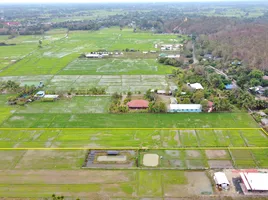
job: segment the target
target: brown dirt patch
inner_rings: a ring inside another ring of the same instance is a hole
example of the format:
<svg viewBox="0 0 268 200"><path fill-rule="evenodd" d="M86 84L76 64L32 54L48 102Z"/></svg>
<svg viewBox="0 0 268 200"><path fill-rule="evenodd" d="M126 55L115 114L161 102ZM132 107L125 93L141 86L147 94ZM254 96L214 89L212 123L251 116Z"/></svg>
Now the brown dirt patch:
<svg viewBox="0 0 268 200"><path fill-rule="evenodd" d="M200 152L196 150L186 150L187 159L188 158L201 158L202 157Z"/></svg>
<svg viewBox="0 0 268 200"><path fill-rule="evenodd" d="M189 197L197 195L208 195L213 194L213 191L211 183L205 172L185 172L188 182L188 184L182 185L180 185L168 184L163 187L165 187L164 192L165 190L165 197Z"/></svg>
<svg viewBox="0 0 268 200"><path fill-rule="evenodd" d="M228 153L224 150L205 150L206 155L208 159L219 159L228 158Z"/></svg>
<svg viewBox="0 0 268 200"><path fill-rule="evenodd" d="M224 169L233 168L232 162L229 160L209 160L208 163L210 167L210 168L215 169Z"/></svg>

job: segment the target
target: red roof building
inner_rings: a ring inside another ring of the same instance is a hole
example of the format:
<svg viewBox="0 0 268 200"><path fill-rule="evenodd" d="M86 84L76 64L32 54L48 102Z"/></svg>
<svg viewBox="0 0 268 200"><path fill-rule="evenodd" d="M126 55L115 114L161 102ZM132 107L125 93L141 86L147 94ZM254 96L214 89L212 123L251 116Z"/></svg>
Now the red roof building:
<svg viewBox="0 0 268 200"><path fill-rule="evenodd" d="M3 23L8 26L19 26L20 24L20 22L12 21L8 22Z"/></svg>
<svg viewBox="0 0 268 200"><path fill-rule="evenodd" d="M268 76L263 76L263 78L262 76L263 80L268 80Z"/></svg>
<svg viewBox="0 0 268 200"><path fill-rule="evenodd" d="M212 108L214 104L213 102L209 101L208 102L208 108Z"/></svg>
<svg viewBox="0 0 268 200"><path fill-rule="evenodd" d="M149 104L150 103L146 100L133 100L127 103L127 104L129 108L134 109L144 109L148 108Z"/></svg>

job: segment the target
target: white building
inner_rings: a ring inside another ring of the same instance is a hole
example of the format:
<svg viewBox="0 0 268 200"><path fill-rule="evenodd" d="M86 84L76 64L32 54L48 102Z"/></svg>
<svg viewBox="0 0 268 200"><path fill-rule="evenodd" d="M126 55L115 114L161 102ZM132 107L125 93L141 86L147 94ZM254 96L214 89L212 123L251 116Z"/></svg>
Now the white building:
<svg viewBox="0 0 268 200"><path fill-rule="evenodd" d="M97 54L86 54L85 56L88 58L102 58L104 56Z"/></svg>
<svg viewBox="0 0 268 200"><path fill-rule="evenodd" d="M228 189L230 185L230 184L225 174L226 173L220 172L216 172L215 174L214 172L214 176L213 178L215 182L217 187L221 189Z"/></svg>
<svg viewBox="0 0 268 200"><path fill-rule="evenodd" d="M168 55L165 57L170 58L180 58L180 55L178 54L176 55Z"/></svg>
<svg viewBox="0 0 268 200"><path fill-rule="evenodd" d="M244 185L248 191L268 191L268 173L249 173L241 172L240 174L242 181Z"/></svg>
<svg viewBox="0 0 268 200"><path fill-rule="evenodd" d="M42 98L49 99L58 99L59 95L46 95Z"/></svg>
<svg viewBox="0 0 268 200"><path fill-rule="evenodd" d="M169 44L164 44L166 45L161 45L161 50L172 50L173 49L173 45Z"/></svg>
<svg viewBox="0 0 268 200"><path fill-rule="evenodd" d="M170 104L169 107L168 112L174 112L172 113L177 112L202 112L202 105L200 104Z"/></svg>
<svg viewBox="0 0 268 200"><path fill-rule="evenodd" d="M192 84L188 83L186 84L193 89L197 90L201 89L202 91L204 89L200 83L196 83Z"/></svg>
<svg viewBox="0 0 268 200"><path fill-rule="evenodd" d="M157 90L157 94L168 94L169 95L173 93L171 91L161 90Z"/></svg>

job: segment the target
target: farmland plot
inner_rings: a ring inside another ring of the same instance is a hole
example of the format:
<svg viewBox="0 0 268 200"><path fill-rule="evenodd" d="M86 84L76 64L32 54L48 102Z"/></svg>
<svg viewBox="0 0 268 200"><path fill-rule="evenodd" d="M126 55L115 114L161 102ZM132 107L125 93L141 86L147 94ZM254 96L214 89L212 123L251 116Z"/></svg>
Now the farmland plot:
<svg viewBox="0 0 268 200"><path fill-rule="evenodd" d="M145 93L149 89L166 89L170 83L166 79L165 75L101 75L57 75L52 78L49 83L45 85L45 90L50 91L68 91L72 88L75 90L84 90L89 89L92 87L101 87L105 88L107 93L121 92L125 93L131 91L135 93L139 92Z"/></svg>
<svg viewBox="0 0 268 200"><path fill-rule="evenodd" d="M40 102L42 101L35 102L30 105L28 105L17 110L17 113L55 113L53 114L62 113L107 113L110 103L110 97L90 97L76 96L78 97L74 97L71 99L64 99L57 101L53 102Z"/></svg>
<svg viewBox="0 0 268 200"><path fill-rule="evenodd" d="M129 59L125 58L125 59L121 58L107 59L78 59L72 62L63 69L59 74L68 75L74 75L87 74L91 75L98 74L102 75L115 74L115 75L122 74L126 75L128 74L139 75L144 74L142 75L151 74L164 74L171 73L174 68L170 66L166 66L158 63L155 59Z"/></svg>

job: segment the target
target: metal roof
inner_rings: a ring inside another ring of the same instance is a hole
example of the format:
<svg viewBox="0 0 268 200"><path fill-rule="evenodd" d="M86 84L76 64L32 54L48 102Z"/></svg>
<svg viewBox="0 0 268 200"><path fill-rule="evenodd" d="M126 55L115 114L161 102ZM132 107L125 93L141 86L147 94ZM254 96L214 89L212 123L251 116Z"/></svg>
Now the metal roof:
<svg viewBox="0 0 268 200"><path fill-rule="evenodd" d="M173 109L176 110L181 109L179 110L194 109L202 109L202 108L201 104L170 104L170 109L173 110Z"/></svg>
<svg viewBox="0 0 268 200"><path fill-rule="evenodd" d="M204 89L202 85L199 83L195 83L193 84L189 84L191 88L193 88L197 90L200 89Z"/></svg>
<svg viewBox="0 0 268 200"><path fill-rule="evenodd" d="M214 174L214 179L216 183L217 184L221 185L222 184L229 184L230 186L230 184L225 174L226 173L221 172L217 172L215 173Z"/></svg>
<svg viewBox="0 0 268 200"><path fill-rule="evenodd" d="M247 189L247 190L264 191L268 191L268 173L240 173L240 175Z"/></svg>

